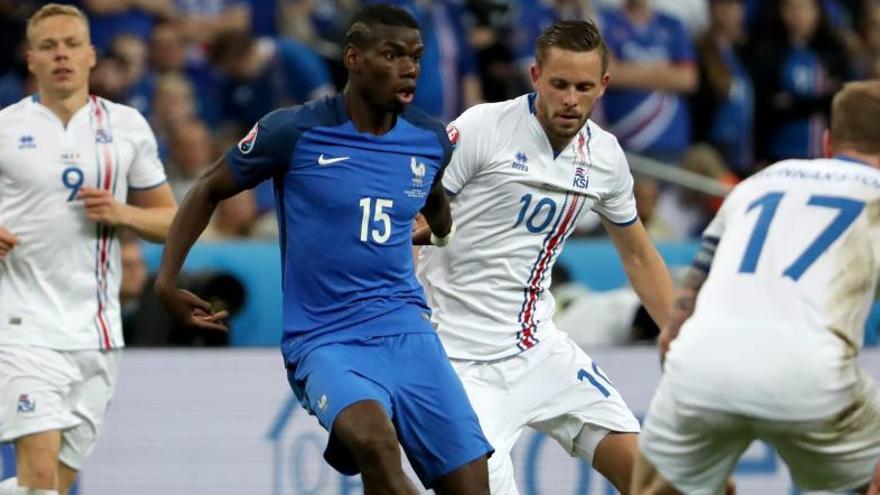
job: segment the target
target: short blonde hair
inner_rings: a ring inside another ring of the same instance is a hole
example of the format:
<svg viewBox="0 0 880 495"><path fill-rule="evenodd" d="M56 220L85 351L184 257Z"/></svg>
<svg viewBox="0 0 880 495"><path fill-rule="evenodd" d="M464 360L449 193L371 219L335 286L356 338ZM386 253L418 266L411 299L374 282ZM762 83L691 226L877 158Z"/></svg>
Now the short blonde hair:
<svg viewBox="0 0 880 495"><path fill-rule="evenodd" d="M880 92L880 81L873 80L849 82L835 95L832 101L830 135L832 145L837 153L844 148L850 148L856 151L869 154L880 154Z"/></svg>
<svg viewBox="0 0 880 495"><path fill-rule="evenodd" d="M55 16L64 15L78 18L83 22L86 27L87 33L90 33L90 29L89 20L82 10L74 6L55 3L49 3L37 10L28 20L26 28L26 35L29 45L32 41L32 34L35 27L38 22L44 19Z"/></svg>

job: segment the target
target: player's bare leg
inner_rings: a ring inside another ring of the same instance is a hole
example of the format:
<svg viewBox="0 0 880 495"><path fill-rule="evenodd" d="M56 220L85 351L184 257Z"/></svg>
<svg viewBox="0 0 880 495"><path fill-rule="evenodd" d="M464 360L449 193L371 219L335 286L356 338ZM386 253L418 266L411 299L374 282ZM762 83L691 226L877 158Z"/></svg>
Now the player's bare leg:
<svg viewBox="0 0 880 495"><path fill-rule="evenodd" d="M880 462L879 460L875 469L873 478L869 486L866 491L866 495L880 495Z"/></svg>
<svg viewBox="0 0 880 495"><path fill-rule="evenodd" d="M483 456L478 459L469 463L442 477L432 487L438 495L487 495L490 493L487 461L487 456Z"/></svg>
<svg viewBox="0 0 880 495"><path fill-rule="evenodd" d="M42 490L58 490L58 460L61 444L61 432L57 430L51 430L21 437L15 441L18 486Z"/></svg>
<svg viewBox="0 0 880 495"><path fill-rule="evenodd" d="M629 493L641 495L681 495L681 493L677 490L663 478L650 461L640 452L637 455L632 477L632 481Z"/></svg>
<svg viewBox="0 0 880 495"><path fill-rule="evenodd" d="M66 495L71 489L75 481L79 471L72 468L61 462L58 462L58 489L59 495Z"/></svg>
<svg viewBox="0 0 880 495"><path fill-rule="evenodd" d="M417 490L402 470L399 446L394 426L381 405L375 401L365 400L347 407L338 414L332 427L334 435L354 456L362 475L365 495L415 495Z"/></svg>
<svg viewBox="0 0 880 495"><path fill-rule="evenodd" d="M593 459L592 467L610 481L621 495L626 495L630 493L631 478L638 450L638 435L634 433L610 432L596 446Z"/></svg>

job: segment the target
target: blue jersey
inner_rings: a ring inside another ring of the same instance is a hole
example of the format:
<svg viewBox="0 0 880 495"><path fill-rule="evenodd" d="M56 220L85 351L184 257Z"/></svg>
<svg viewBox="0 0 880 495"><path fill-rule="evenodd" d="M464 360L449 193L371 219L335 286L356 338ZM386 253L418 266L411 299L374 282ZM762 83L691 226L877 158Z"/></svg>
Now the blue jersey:
<svg viewBox="0 0 880 495"><path fill-rule="evenodd" d="M312 349L329 343L354 342L379 336L434 332L429 323L430 312L421 286L414 275L411 235L413 219L423 206L435 178L451 157L451 148L443 125L412 106L399 115L393 128L382 136L359 132L349 117L343 95L312 101L305 105L273 112L262 118L239 144L228 151L225 158L238 185L250 188L271 177L276 196L281 248L284 332L281 349L288 364L293 366Z"/></svg>
<svg viewBox="0 0 880 495"><path fill-rule="evenodd" d="M688 104L683 96L672 92L609 88L603 98L603 107L608 125L625 149L661 153L682 153L690 143L690 118ZM611 53L618 59L628 62L667 62L679 64L695 63L695 56L693 44L684 26L677 19L662 13L654 13L650 21L643 25L634 25L622 11L612 10L601 13L602 32Z"/></svg>
<svg viewBox="0 0 880 495"><path fill-rule="evenodd" d="M780 89L797 97L816 98L829 93L830 82L826 67L818 54L806 47L792 47L788 51L779 70L778 85ZM772 134L769 149L770 156L782 158L813 158L820 157L822 153L822 136L827 124L825 116L822 112L818 111L812 115L794 119L789 119L779 124Z"/></svg>
<svg viewBox="0 0 880 495"><path fill-rule="evenodd" d="M306 45L291 39L279 39L261 38L257 43L273 43L275 51L271 61L257 77L249 81L227 80L222 89L223 105L226 119L249 125L275 108L301 103L332 90L332 79L325 61Z"/></svg>

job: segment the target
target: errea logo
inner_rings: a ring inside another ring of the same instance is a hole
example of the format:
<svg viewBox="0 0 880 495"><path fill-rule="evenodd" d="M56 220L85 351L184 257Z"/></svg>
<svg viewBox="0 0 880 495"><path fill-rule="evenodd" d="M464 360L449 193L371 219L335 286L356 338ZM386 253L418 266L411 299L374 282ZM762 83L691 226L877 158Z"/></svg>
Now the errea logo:
<svg viewBox="0 0 880 495"><path fill-rule="evenodd" d="M19 140L19 144L18 149L36 149L36 144L33 136L29 135L22 135Z"/></svg>
<svg viewBox="0 0 880 495"><path fill-rule="evenodd" d="M527 155L521 151L517 151L514 156L514 160L512 164L512 168L520 170L524 172L528 172L528 164L527 166L528 159Z"/></svg>

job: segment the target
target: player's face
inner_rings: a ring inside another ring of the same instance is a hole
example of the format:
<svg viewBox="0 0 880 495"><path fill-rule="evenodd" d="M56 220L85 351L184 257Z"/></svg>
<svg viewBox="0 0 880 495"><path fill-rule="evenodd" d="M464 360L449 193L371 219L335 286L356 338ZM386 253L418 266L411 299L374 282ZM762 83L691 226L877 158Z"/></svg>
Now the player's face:
<svg viewBox="0 0 880 495"><path fill-rule="evenodd" d="M406 105L412 102L420 69L420 61L423 50L423 45L419 31L413 28L380 25L375 27L379 39L364 50L358 50L356 61L350 68L358 74L364 96L369 99L370 103L384 110L399 112Z"/></svg>
<svg viewBox="0 0 880 495"><path fill-rule="evenodd" d="M547 52L540 67L532 66L531 73L533 83L538 95L536 106L539 118L551 138L570 139L581 129L592 112L596 101L604 92L610 77L602 71L601 56L598 50L587 52L578 52L552 47Z"/></svg>
<svg viewBox="0 0 880 495"><path fill-rule="evenodd" d="M70 15L55 15L41 20L34 25L27 52L28 68L34 75L40 88L51 93L63 95L72 93L87 87L90 70L95 66L96 58L94 49L90 42L87 26L78 18Z"/></svg>

